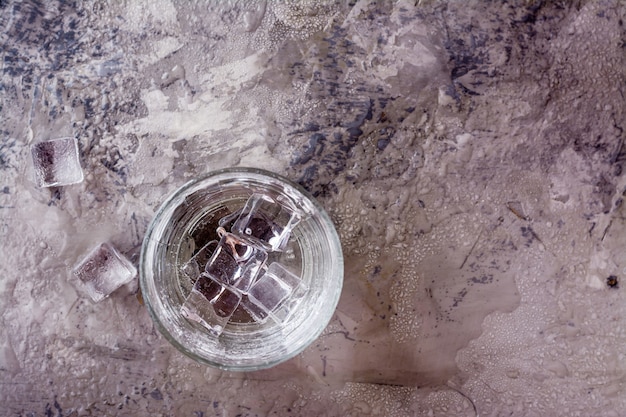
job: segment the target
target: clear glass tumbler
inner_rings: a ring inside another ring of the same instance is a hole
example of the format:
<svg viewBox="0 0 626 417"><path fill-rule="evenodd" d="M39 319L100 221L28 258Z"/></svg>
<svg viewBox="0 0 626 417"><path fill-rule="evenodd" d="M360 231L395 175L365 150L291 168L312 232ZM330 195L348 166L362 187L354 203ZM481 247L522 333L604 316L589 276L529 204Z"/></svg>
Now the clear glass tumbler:
<svg viewBox="0 0 626 417"><path fill-rule="evenodd" d="M147 231L142 247L140 265L140 282L143 299L158 329L175 347L197 361L226 370L249 371L271 367L298 354L317 338L331 319L339 299L343 282L343 260L340 242L332 222L321 206L303 188L274 173L252 168L233 168L213 172L189 182L173 193L158 210ZM293 229L284 250L270 253L268 261L280 263L300 277L306 289L304 296L294 306L284 321L270 320L260 323L256 322L242 309L238 309L218 337L197 323L186 318L180 311L195 282L181 271L183 266L207 242L220 239L216 233L219 220L241 209L252 194L262 194L277 200L288 200L301 212L301 220Z"/></svg>

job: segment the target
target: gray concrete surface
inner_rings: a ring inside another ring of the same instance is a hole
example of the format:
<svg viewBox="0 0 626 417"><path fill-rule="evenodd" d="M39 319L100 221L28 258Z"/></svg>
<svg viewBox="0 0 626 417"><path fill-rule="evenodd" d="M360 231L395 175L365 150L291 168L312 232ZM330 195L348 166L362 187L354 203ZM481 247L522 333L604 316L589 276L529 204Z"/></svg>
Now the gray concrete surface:
<svg viewBox="0 0 626 417"><path fill-rule="evenodd" d="M625 277L624 166L625 7L621 1L398 1L302 2L40 1L0 1L0 408L6 416L510 416L620 416L626 409L626 330ZM197 175L228 166L254 166L280 173L311 190L331 215L341 237L346 263L345 287L335 317L319 340L298 357L271 370L242 374L222 372L197 364L175 350L158 334L138 298L136 280L95 305L77 293L68 278L73 265L101 241L110 241L137 264L139 246L154 211L170 192ZM85 180L79 184L45 189L36 187L29 146L42 140L66 136L77 137Z"/></svg>

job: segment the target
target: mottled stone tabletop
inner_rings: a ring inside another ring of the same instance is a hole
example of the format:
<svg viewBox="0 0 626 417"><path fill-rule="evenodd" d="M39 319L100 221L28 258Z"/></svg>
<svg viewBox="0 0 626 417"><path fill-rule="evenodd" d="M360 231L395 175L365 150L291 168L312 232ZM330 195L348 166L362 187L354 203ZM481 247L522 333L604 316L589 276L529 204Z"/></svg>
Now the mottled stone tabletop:
<svg viewBox="0 0 626 417"><path fill-rule="evenodd" d="M3 1L0 11L0 415L13 416L620 416L626 409L626 227L623 194L626 189L625 154L626 9L622 1L316 1ZM199 365L173 348L156 330L138 295L137 279L97 304L85 299L69 281L71 268L97 244L108 240L136 264L146 226L165 197L188 180L215 169L239 166L259 167L282 174L308 189L329 213L339 232L345 259L345 284L334 318L319 339L296 358L264 372L230 373ZM29 149L41 140L76 137L85 180L65 187L38 188Z"/></svg>

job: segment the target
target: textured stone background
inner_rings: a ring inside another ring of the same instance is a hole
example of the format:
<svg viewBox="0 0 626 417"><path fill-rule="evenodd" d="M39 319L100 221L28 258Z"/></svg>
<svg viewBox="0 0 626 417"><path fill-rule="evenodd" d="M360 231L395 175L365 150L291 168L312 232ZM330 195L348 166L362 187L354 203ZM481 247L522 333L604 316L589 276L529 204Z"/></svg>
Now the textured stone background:
<svg viewBox="0 0 626 417"><path fill-rule="evenodd" d="M44 416L120 415L277 416L474 416L619 416L626 408L626 320L625 285L607 286L608 276L626 276L623 194L626 187L624 165L625 7L619 0L587 1L212 2L132 1L8 1L0 1L0 254L0 412L7 415ZM297 358L268 371L234 375L203 367L178 353L156 332L131 283L98 305L81 298L68 281L69 269L96 244L108 239L136 262L146 225L165 196L190 178L226 166L256 166L284 174L313 192L334 219L344 247L347 277L335 318L317 342ZM85 182L67 187L39 190L34 183L28 146L39 141L64 135L78 138Z"/></svg>

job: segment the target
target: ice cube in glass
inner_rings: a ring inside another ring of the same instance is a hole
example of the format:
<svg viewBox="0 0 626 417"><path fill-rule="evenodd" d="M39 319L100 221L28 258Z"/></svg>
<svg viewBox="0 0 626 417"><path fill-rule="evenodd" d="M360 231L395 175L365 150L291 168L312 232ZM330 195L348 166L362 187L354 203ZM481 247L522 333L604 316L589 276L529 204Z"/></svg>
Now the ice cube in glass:
<svg viewBox="0 0 626 417"><path fill-rule="evenodd" d="M78 148L76 139L70 137L45 141L37 143L31 146L31 154L33 161L37 185L40 187L60 186L74 184L83 181L83 172L80 164Z"/></svg>
<svg viewBox="0 0 626 417"><path fill-rule="evenodd" d="M301 283L298 287L295 288L287 299L279 305L276 309L271 312L271 317L276 321L280 323L286 321L289 317L295 310L297 306L307 293L307 287Z"/></svg>
<svg viewBox="0 0 626 417"><path fill-rule="evenodd" d="M240 215L233 225L231 232L251 240L265 249L271 251L275 251L282 250L289 238L292 229L300 220L300 216L296 209L285 201L278 201L266 195L254 193L247 201Z"/></svg>
<svg viewBox="0 0 626 417"><path fill-rule="evenodd" d="M262 249L251 245L234 235L218 228L221 238L215 251L207 264L205 271L212 278L220 284L236 288L242 292L246 292L254 281L258 273L265 263L268 254Z"/></svg>
<svg viewBox="0 0 626 417"><path fill-rule="evenodd" d="M237 219L241 213L242 209L241 208L221 218L218 222L219 227L223 228L227 231L231 231L232 227L232 226Z"/></svg>
<svg viewBox="0 0 626 417"><path fill-rule="evenodd" d="M118 252L114 247L107 243L102 243L88 254L73 270L73 274L79 279L79 285L94 302L98 302L109 296L112 292L131 281L138 272L131 262Z"/></svg>
<svg viewBox="0 0 626 417"><path fill-rule="evenodd" d="M189 295L185 301L181 309L181 313L189 320L197 322L207 329L214 335L219 336L237 308L241 299L241 295L216 281L211 277L206 274L201 274Z"/></svg>
<svg viewBox="0 0 626 417"><path fill-rule="evenodd" d="M262 311L271 317L280 321L289 315L291 303L289 301L292 297L301 298L307 290L299 277L288 270L279 263L275 263L270 264L265 273L259 277L255 283L251 287L248 293L249 302L258 310ZM243 307L256 319L255 315L260 317L261 315L244 305Z"/></svg>
<svg viewBox="0 0 626 417"><path fill-rule="evenodd" d="M241 300L240 305L249 315L256 323L264 323L269 317L269 312L264 309L250 300L250 298L247 294L243 294Z"/></svg>
<svg viewBox="0 0 626 417"><path fill-rule="evenodd" d="M209 260L215 251L218 245L218 241L214 240L206 244L185 263L181 268L181 272L189 278L190 280L195 281L202 272L204 271Z"/></svg>

